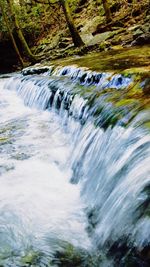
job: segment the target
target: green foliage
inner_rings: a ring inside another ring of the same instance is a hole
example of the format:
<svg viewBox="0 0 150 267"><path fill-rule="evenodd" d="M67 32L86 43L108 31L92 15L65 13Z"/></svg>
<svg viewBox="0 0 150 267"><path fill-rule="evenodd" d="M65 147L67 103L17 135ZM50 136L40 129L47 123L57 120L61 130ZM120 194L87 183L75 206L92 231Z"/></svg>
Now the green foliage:
<svg viewBox="0 0 150 267"><path fill-rule="evenodd" d="M35 6L31 7L30 11L28 11L26 6L21 6L21 7L18 5L15 6L16 12L18 14L18 18L20 22L21 27L23 30L25 34L30 35L31 40L33 40L38 37L42 30L41 17L43 14L42 8L42 4L36 4Z"/></svg>
<svg viewBox="0 0 150 267"><path fill-rule="evenodd" d="M3 16L1 14L1 6L0 9L0 34L3 34L2 36L4 37L2 38L8 37L8 32ZM5 2L2 0L0 0L0 6L2 2L5 13L7 13L7 7L6 2ZM0 38L1 40L1 35Z"/></svg>
<svg viewBox="0 0 150 267"><path fill-rule="evenodd" d="M80 0L68 0L69 5L72 11L74 12L79 4Z"/></svg>

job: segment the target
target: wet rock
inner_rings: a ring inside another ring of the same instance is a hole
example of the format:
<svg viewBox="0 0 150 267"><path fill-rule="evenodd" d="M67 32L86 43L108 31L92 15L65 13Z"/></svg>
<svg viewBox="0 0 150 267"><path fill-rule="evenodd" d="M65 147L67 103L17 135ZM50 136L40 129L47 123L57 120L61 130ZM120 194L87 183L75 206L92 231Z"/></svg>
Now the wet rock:
<svg viewBox="0 0 150 267"><path fill-rule="evenodd" d="M122 237L122 238L116 241L111 244L111 240L107 245L107 251L108 249L107 255L108 257L112 257L114 260L114 261L118 267L149 267L150 265L150 247L148 246L146 246L140 250L136 247L130 242L129 242L128 238L124 237Z"/></svg>
<svg viewBox="0 0 150 267"><path fill-rule="evenodd" d="M137 257L133 256L127 256L129 257L125 257L125 259L121 261L119 265L117 266L122 267L149 267L149 263L144 261Z"/></svg>
<svg viewBox="0 0 150 267"><path fill-rule="evenodd" d="M149 95L150 95L150 78L147 78L145 81L145 83L143 89L144 94Z"/></svg>
<svg viewBox="0 0 150 267"><path fill-rule="evenodd" d="M57 264L57 266L64 267L98 267L101 261L101 255L99 252L95 253L91 253L91 254L87 251L86 250L79 247L76 247L71 244L67 242L63 242L62 244L62 248L55 253L54 258L52 261L52 264Z"/></svg>
<svg viewBox="0 0 150 267"><path fill-rule="evenodd" d="M12 74L2 74L1 73L0 78L11 78L12 76Z"/></svg>
<svg viewBox="0 0 150 267"><path fill-rule="evenodd" d="M36 68L32 67L34 68L28 67L30 68L26 68L22 70L22 73L25 77L27 75L42 74L48 72L52 71L51 70L51 68L47 67L34 67Z"/></svg>
<svg viewBox="0 0 150 267"><path fill-rule="evenodd" d="M87 73L84 73L80 78L80 83L83 84L85 83L85 79L87 75Z"/></svg>
<svg viewBox="0 0 150 267"><path fill-rule="evenodd" d="M25 160L31 157L29 156L31 155L28 155L24 153L18 153L14 155L13 154L12 158L18 160Z"/></svg>

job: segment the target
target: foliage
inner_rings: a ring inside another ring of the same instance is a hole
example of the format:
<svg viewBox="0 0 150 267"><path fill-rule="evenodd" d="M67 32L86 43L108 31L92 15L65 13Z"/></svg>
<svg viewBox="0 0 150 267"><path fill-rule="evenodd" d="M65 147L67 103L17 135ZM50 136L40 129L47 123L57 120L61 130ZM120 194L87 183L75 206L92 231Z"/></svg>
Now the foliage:
<svg viewBox="0 0 150 267"><path fill-rule="evenodd" d="M142 25L143 28L146 22L148 27L150 16L148 8L149 4L149 0L124 0L121 2L118 0L65 0L69 4L70 14L70 18L74 25L74 29L76 28L79 35L83 41L88 46L92 44L90 38L94 35L93 41L100 40L99 36L94 36L100 33L111 31L116 31L116 36L110 38L112 41L96 43L97 45L98 52L109 49L109 47L119 45L130 44L134 40L131 36L135 37L143 33ZM63 53L53 50L56 49L60 49L71 46L76 41L68 41L67 38L70 38L72 34L67 26L68 22L66 20L64 12L60 4L61 0L17 0L19 1L12 0L13 2L15 12L21 29L29 46L33 48L34 51L40 51L40 53L47 53L48 49L53 59L53 54L60 55L61 57L74 54L75 50L67 51ZM10 39L9 34L2 16L0 16L0 42ZM6 12L12 32L16 37L16 31L7 0L0 0L4 3ZM112 19L106 18L106 11L104 7L104 2L107 3L110 10L111 18ZM60 36L54 47L48 44L53 43L54 36ZM89 50L95 49L94 43L93 48L83 49L82 54ZM133 26L133 29L128 31L128 28ZM134 30L137 25L140 28ZM47 40L46 43L42 40ZM42 47L37 47L43 44Z"/></svg>

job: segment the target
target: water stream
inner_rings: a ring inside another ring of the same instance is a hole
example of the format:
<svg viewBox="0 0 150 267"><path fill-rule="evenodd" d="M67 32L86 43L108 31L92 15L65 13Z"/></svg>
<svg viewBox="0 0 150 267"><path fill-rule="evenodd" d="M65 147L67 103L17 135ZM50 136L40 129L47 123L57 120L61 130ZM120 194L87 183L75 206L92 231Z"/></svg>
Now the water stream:
<svg viewBox="0 0 150 267"><path fill-rule="evenodd" d="M149 203L150 179L150 138L149 131L140 125L149 118L149 112L141 112L125 127L119 122L114 126L103 127L102 120L106 120L106 114L110 115L106 106L95 121L94 115L94 106L89 110L88 99L80 96L78 92L94 83L94 86L102 88L106 87L106 75L94 76L80 72L71 68L70 75L73 81L69 81L68 72L63 70L55 71L52 76L47 75L28 75L16 74L9 78L0 80L0 229L0 266L37 266L42 267L47 266L84 267L149 266L149 260L147 251L143 258L143 249L149 248L150 240L150 207ZM108 81L117 89L124 88L130 84L131 80L117 76ZM80 77L81 84L78 83Z"/></svg>

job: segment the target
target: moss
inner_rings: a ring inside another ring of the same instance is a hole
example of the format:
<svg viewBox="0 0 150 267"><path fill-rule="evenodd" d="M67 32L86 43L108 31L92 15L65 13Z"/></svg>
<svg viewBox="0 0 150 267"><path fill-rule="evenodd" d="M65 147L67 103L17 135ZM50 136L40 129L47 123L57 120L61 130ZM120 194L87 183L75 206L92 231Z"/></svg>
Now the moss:
<svg viewBox="0 0 150 267"><path fill-rule="evenodd" d="M137 102L136 102L134 98L130 98L132 99L122 99L116 103L116 107L126 106L131 105L135 105L139 103Z"/></svg>
<svg viewBox="0 0 150 267"><path fill-rule="evenodd" d="M99 44L99 47L100 51L104 51L106 48L106 43L105 42L101 42L103 43Z"/></svg>
<svg viewBox="0 0 150 267"><path fill-rule="evenodd" d="M74 65L76 64L81 67L85 67L85 66L90 69L96 71L110 71L113 73L118 72L122 72L127 75L136 74L140 72L140 73L145 72L150 73L149 65L150 59L150 48L146 46L141 48L137 48L139 47L133 48L123 48L116 51L116 50L107 51L99 53L92 53L92 55L89 54L89 55L78 58L69 58L59 61L61 60L54 60L53 62L55 66L60 65L64 66L69 65Z"/></svg>
<svg viewBox="0 0 150 267"><path fill-rule="evenodd" d="M65 267L69 266L68 267L73 263L74 265L74 267L76 266L77 267L81 266L82 262L82 260L80 252L76 249L70 244L69 244L63 252L59 252L58 255L58 256L60 263L59 265L63 267L63 266Z"/></svg>
<svg viewBox="0 0 150 267"><path fill-rule="evenodd" d="M57 264L57 266L64 267L95 267L99 266L100 263L102 259L102 255L98 252L93 254L91 252L91 254L87 251L81 248L73 246L73 245L67 242L64 242L64 245L62 249L56 252L55 257L55 258L52 263L55 264Z"/></svg>
<svg viewBox="0 0 150 267"><path fill-rule="evenodd" d="M150 121L145 123L144 122L144 127L149 129L150 131Z"/></svg>
<svg viewBox="0 0 150 267"><path fill-rule="evenodd" d="M137 115L139 111L149 109L150 105L150 98L148 97L149 87L145 92L144 89L145 79L147 79L147 84L149 84L150 70L149 66L144 65L148 63L147 59L150 58L150 48L146 47L141 48L119 49L116 54L116 51L103 52L99 54L97 53L83 57L66 59L60 62L59 60L53 62L56 67L59 65L64 66L72 65L76 67L84 67L83 70L88 70L88 69L101 72L108 70L111 74L110 79L112 79L114 74L120 73L125 77L131 78L132 82L125 89L106 88L102 90L98 87L94 85L85 86L81 85L79 81L72 91L73 94L78 94L82 97L87 100L87 104L90 110L94 105L94 114L92 110L92 112L95 118L95 124L106 128L110 125L115 125L119 120L122 124L126 125ZM104 115L103 121L100 121L98 117L100 117L101 112L104 113L103 110L104 109L106 114L102 114L102 118ZM142 63L145 67L138 67ZM136 68L131 66L135 64ZM128 67L125 69L126 65Z"/></svg>
<svg viewBox="0 0 150 267"><path fill-rule="evenodd" d="M0 137L0 142L5 142L9 139L7 137Z"/></svg>
<svg viewBox="0 0 150 267"><path fill-rule="evenodd" d="M23 266L33 266L35 267L42 266L42 262L45 257L48 257L41 252L37 251L35 251L31 249L31 250L27 252L25 256L21 257L20 261L20 265ZM51 266L51 262L48 258L47 263L47 265L45 266L49 267Z"/></svg>
<svg viewBox="0 0 150 267"><path fill-rule="evenodd" d="M9 142L10 143L11 142L10 137L0 137L0 145L1 145L5 144Z"/></svg>

